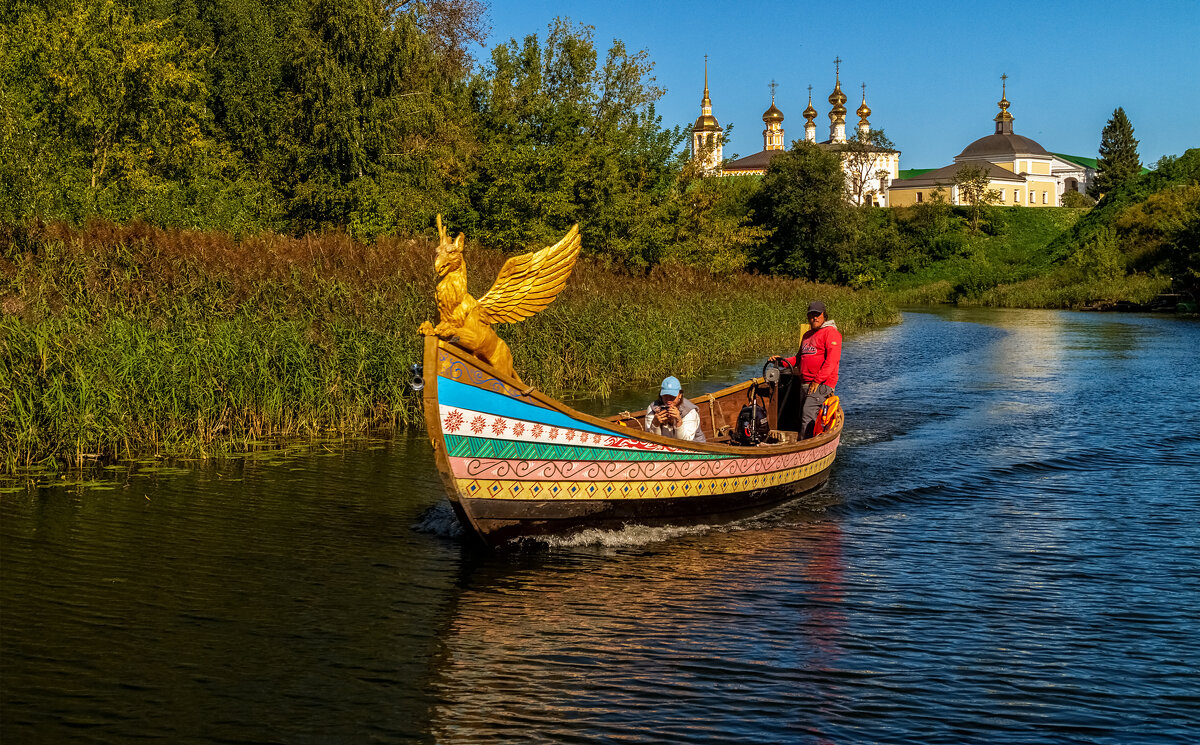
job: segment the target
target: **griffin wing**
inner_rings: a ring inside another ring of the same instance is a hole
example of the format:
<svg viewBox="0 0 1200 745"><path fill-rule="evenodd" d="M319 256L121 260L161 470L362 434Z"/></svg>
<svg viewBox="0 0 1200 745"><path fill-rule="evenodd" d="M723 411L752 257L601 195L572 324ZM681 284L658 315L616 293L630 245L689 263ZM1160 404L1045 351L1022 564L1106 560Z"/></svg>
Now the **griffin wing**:
<svg viewBox="0 0 1200 745"><path fill-rule="evenodd" d="M490 324L516 322L534 315L548 306L563 289L577 259L581 244L578 223L558 243L539 250L510 258L504 265L492 287L478 302L483 312L483 320Z"/></svg>

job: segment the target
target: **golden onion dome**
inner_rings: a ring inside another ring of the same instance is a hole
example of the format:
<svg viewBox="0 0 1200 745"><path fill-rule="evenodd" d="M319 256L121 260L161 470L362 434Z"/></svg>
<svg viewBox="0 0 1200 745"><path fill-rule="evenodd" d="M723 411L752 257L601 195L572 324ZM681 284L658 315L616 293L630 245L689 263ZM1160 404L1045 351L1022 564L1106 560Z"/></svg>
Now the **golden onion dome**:
<svg viewBox="0 0 1200 745"><path fill-rule="evenodd" d="M762 117L764 123L780 123L784 121L784 116L781 110L772 102L771 106L764 113Z"/></svg>
<svg viewBox="0 0 1200 745"><path fill-rule="evenodd" d="M856 112L859 117L864 119L870 116L872 112L866 103L864 98L862 103Z"/></svg>
<svg viewBox="0 0 1200 745"><path fill-rule="evenodd" d="M703 114L697 118L692 131L713 131L721 129L717 119L711 114L705 115Z"/></svg>
<svg viewBox="0 0 1200 745"><path fill-rule="evenodd" d="M807 107L803 112L803 116L810 121L814 120L818 115L817 110L813 107L810 99Z"/></svg>
<svg viewBox="0 0 1200 745"><path fill-rule="evenodd" d="M842 91L840 87L840 81L836 82L834 91L829 96L828 101L834 108L835 113L839 113L844 114L846 110L844 105L848 100L846 96Z"/></svg>

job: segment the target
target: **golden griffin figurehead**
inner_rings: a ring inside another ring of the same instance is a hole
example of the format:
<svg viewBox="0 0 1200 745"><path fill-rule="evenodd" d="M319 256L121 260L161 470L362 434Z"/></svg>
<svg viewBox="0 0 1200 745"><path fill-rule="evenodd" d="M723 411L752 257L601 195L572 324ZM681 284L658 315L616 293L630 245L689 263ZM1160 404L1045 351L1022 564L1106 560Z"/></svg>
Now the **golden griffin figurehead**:
<svg viewBox="0 0 1200 745"><path fill-rule="evenodd" d="M517 379L510 350L492 328L492 324L517 322L536 314L548 306L563 289L577 259L581 245L578 223L555 245L507 259L490 291L477 300L468 293L463 249L464 237L461 233L451 241L438 214L439 243L434 265L439 278L436 295L440 318L436 327L425 321L419 330L422 334L433 335L462 347L503 373Z"/></svg>
<svg viewBox="0 0 1200 745"><path fill-rule="evenodd" d="M440 279L461 267L463 262L463 254L464 236L461 232L455 239L451 240L442 223L441 215L437 215L437 226L439 234L439 244L435 259L435 270Z"/></svg>

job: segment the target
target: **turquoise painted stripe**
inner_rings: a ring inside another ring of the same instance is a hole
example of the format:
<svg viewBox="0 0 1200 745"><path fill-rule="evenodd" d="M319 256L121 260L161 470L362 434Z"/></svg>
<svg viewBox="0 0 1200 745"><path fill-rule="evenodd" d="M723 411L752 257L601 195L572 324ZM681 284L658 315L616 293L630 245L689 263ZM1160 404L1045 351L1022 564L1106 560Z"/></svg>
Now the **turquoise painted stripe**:
<svg viewBox="0 0 1200 745"><path fill-rule="evenodd" d="M612 435L611 431L580 422L556 411L522 402L505 395L496 393L458 382L441 376L438 380L438 400L440 405L464 408L497 416L503 416L594 433Z"/></svg>
<svg viewBox="0 0 1200 745"><path fill-rule="evenodd" d="M731 456L703 453L673 453L661 451L647 451L604 448L494 439L446 434L445 438L448 454L453 457L474 457L525 460L621 461L688 460L720 460Z"/></svg>

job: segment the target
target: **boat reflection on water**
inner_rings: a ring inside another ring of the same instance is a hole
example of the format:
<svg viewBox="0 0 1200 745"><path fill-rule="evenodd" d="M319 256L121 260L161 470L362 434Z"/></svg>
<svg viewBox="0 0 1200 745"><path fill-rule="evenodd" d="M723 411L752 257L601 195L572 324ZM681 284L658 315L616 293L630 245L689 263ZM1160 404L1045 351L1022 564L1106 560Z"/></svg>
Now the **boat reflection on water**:
<svg viewBox="0 0 1200 745"><path fill-rule="evenodd" d="M641 527L582 537L589 545L484 557L464 565L458 596L434 663L430 733L437 742L505 741L528 727L550 742L584 735L620 737L634 721L655 722L649 736L679 741L737 737L736 722L759 716L779 721L779 706L803 706L804 714L785 714L808 721L840 703L841 694L821 677L836 667L844 636L842 535L838 524L793 507L727 529L674 531ZM712 695L728 688L728 696Z"/></svg>

